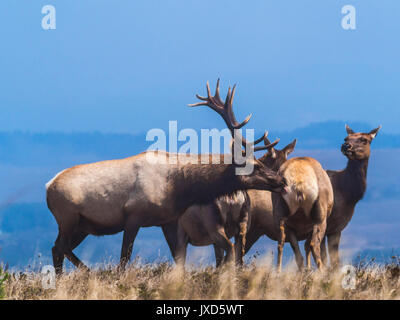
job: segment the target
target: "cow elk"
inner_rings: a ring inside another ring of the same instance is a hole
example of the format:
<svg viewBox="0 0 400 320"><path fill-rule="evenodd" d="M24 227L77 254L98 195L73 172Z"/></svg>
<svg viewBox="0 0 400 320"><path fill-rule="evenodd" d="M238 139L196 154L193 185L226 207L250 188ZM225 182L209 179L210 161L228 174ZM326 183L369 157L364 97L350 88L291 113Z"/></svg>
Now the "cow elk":
<svg viewBox="0 0 400 320"><path fill-rule="evenodd" d="M54 266L58 274L62 272L63 261L65 256L77 267L87 268L72 251L90 234L98 236L113 234L124 231L120 262L123 269L130 258L134 240L140 227L161 226L177 219L191 206L197 204L207 204L221 196L231 194L239 190L256 189L280 192L286 185L284 179L255 158L246 157L247 162L251 161L254 169L249 175L236 175L236 169L241 166L233 156L233 163L224 163L223 155L219 155L222 160L217 164L202 160L209 159L212 155L191 155L182 157L163 151L148 151L128 158L78 165L60 172L46 184L47 205L57 221L59 232L52 251ZM233 113L232 106L235 90L229 89L225 103L219 98L219 81L215 95L211 96L208 82L207 87L208 97L197 97L203 101L194 105L207 105L221 115L232 134L248 122L249 117L241 123L237 122ZM267 146L254 147L255 144L262 141L263 137L250 144L242 137L242 145L251 146L254 151L267 149ZM175 161L167 161L172 157Z"/></svg>
<svg viewBox="0 0 400 320"><path fill-rule="evenodd" d="M279 228L278 245L278 256L277 267L278 273L281 269L283 249L286 238L288 239L295 254L296 262L300 271L304 265L303 260L298 243L299 239L310 238L309 242L310 248L317 266L321 270L323 266L321 258L320 248L322 240L325 234L327 219L331 212L334 200L332 186L328 176L318 161L312 158L306 157L293 158L283 163L279 170L280 174L286 179L288 186L284 194L272 194L274 222L277 228Z"/></svg>
<svg viewBox="0 0 400 320"><path fill-rule="evenodd" d="M381 127L374 129L367 133L355 132L348 126L346 125L347 136L344 141L341 147L341 151L348 160L346 169L338 171L327 170L330 179L332 184L334 195L334 205L330 216L327 221L326 237L328 241L328 248L331 265L335 268L339 266L339 248L341 233L348 224L353 216L356 204L363 198L367 185L367 172L370 154L370 146L372 141L376 136ZM322 257L325 264L327 261L326 246L324 237L321 248Z"/></svg>
<svg viewBox="0 0 400 320"><path fill-rule="evenodd" d="M247 190L250 199L249 218L251 222L249 229L246 235L245 248L245 253L247 253L259 238L264 235L273 240L278 241L279 237L279 228L277 228L274 222L272 198L272 193L264 190ZM296 139L281 150L274 148L270 149L263 157L259 158L267 167L271 168L275 171L278 171L281 165L286 161L289 154L293 152L297 141Z"/></svg>

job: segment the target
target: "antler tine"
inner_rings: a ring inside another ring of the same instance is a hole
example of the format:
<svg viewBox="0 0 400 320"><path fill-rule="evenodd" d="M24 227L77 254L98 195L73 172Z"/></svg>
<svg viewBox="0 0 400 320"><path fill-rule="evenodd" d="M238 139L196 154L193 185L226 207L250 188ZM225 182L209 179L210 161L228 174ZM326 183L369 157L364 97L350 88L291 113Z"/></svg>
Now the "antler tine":
<svg viewBox="0 0 400 320"><path fill-rule="evenodd" d="M229 87L227 98L224 106L226 110L231 122L234 129L239 129L246 125L250 119L252 115L253 114L248 115L245 119L245 120L240 123L236 120L233 110L233 101L236 89L236 84L232 87L232 92Z"/></svg>
<svg viewBox="0 0 400 320"><path fill-rule="evenodd" d="M235 83L232 89L232 92L230 98L229 104L232 106L233 105L233 101L236 89L236 85Z"/></svg>
<svg viewBox="0 0 400 320"><path fill-rule="evenodd" d="M270 145L271 143L269 139L268 138L268 131L267 134L264 138L264 145Z"/></svg>
<svg viewBox="0 0 400 320"><path fill-rule="evenodd" d="M224 105L224 104L220 97L219 88L220 79L218 77L215 93L214 98L219 104Z"/></svg>
<svg viewBox="0 0 400 320"><path fill-rule="evenodd" d="M231 95L231 88L229 85L227 95L225 99L224 108L229 111L229 103Z"/></svg>
<svg viewBox="0 0 400 320"><path fill-rule="evenodd" d="M206 84L208 99L212 100L210 99L213 97L211 96L211 92L208 80Z"/></svg>
<svg viewBox="0 0 400 320"><path fill-rule="evenodd" d="M262 136L256 140L255 140L253 144L255 145L259 143L264 140L264 143L268 135L268 131L264 131L266 132L262 135L264 136Z"/></svg>
<svg viewBox="0 0 400 320"><path fill-rule="evenodd" d="M251 144L254 151L264 150L264 147L253 147L262 141L265 143L265 139L267 139L268 133L269 135L268 131L265 131L263 135L252 143ZM268 147L272 147L269 145L273 145L270 143L268 143ZM278 140L274 145L279 142L279 138Z"/></svg>
<svg viewBox="0 0 400 320"><path fill-rule="evenodd" d="M274 142L267 145L255 147L254 148L253 150L256 151L266 150L276 146L280 140L279 138L274 141Z"/></svg>
<svg viewBox="0 0 400 320"><path fill-rule="evenodd" d="M196 97L201 100L206 101L207 101L208 98L206 97L201 96L198 94L196 94Z"/></svg>
<svg viewBox="0 0 400 320"><path fill-rule="evenodd" d="M236 83L233 87L233 89L232 91L230 86L228 89L228 91L227 96L225 100L224 108L235 130L236 128L237 130L236 125L238 124L234 114L233 111L233 98L236 88Z"/></svg>

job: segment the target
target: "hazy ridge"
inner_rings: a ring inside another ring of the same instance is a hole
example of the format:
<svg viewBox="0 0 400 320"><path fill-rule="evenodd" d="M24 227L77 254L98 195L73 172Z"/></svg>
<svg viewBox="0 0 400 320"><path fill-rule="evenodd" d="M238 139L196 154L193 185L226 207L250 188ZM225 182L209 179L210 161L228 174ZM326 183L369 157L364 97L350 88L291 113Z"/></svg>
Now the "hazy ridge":
<svg viewBox="0 0 400 320"><path fill-rule="evenodd" d="M56 173L65 168L76 164L129 156L145 150L152 143L145 140L145 133L136 135L105 133L48 133L0 132L0 180L7 182L0 185L0 248L0 260L15 265L23 266L37 259L37 255L41 252L43 262L50 263L50 250L57 233L57 226L44 201L45 197L44 184ZM349 258L359 251L366 250L382 257L390 254L392 249L396 250L400 237L396 235L400 225L400 217L397 209L400 203L400 173L392 168L400 162L400 135L384 134L384 127L373 143L368 178L368 189L364 199L357 207L355 215L350 225L345 231L343 245ZM319 160L326 169L341 169L346 165L346 159L340 152L340 145L345 137L344 122L331 121L323 123L317 123L288 132L270 132L271 138L281 137L281 148L295 138L299 140L294 156L307 155L312 156ZM99 238L89 237L76 251L86 261L99 262L103 259L117 259L120 252L121 234ZM158 228L141 229L134 247L134 253L150 260L163 257L170 258L168 248ZM191 249L194 262L200 256L207 260L213 259L211 249ZM264 239L257 243L253 252L271 250L275 248L275 244L271 241ZM366 124L349 123L356 130L369 130L373 128Z"/></svg>

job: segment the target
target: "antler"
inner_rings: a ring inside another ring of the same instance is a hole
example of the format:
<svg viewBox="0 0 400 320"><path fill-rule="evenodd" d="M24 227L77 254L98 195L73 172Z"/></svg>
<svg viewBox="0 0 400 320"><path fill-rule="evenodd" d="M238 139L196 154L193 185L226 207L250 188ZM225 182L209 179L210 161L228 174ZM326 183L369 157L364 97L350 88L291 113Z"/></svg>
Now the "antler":
<svg viewBox="0 0 400 320"><path fill-rule="evenodd" d="M270 149L276 146L277 144L280 140L279 138L277 139L276 139L272 144L268 138L268 132L266 132L266 134L263 140L264 140L264 144L266 149Z"/></svg>
<svg viewBox="0 0 400 320"><path fill-rule="evenodd" d="M218 79L217 82L215 94L216 95L212 96L208 80L206 85L207 91L207 97L203 97L197 94L196 95L197 98L203 102L193 103L195 104L189 104L190 107L203 106L207 106L217 112L222 117L231 133L233 137L235 136L234 129L239 129L246 125L251 118L252 114L248 115L245 120L240 123L236 120L233 110L233 101L235 93L236 87L236 83L232 89L229 87L225 102L221 100L219 92L219 85L220 79ZM264 140L269 133L265 131L264 135L253 142L247 142L243 136L241 136L242 144L245 148L249 144L252 146L254 151L265 150L272 146L263 146L255 147L253 146L257 144ZM280 141L276 141L275 145Z"/></svg>

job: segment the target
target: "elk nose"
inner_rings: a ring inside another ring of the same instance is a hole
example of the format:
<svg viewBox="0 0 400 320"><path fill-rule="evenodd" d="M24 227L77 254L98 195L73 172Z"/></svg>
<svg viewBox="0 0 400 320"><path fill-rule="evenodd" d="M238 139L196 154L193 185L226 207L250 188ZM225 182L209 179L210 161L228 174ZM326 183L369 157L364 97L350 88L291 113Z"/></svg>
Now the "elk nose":
<svg viewBox="0 0 400 320"><path fill-rule="evenodd" d="M348 143L344 143L342 146L342 148L344 151L348 151L346 150L350 149L350 145Z"/></svg>

